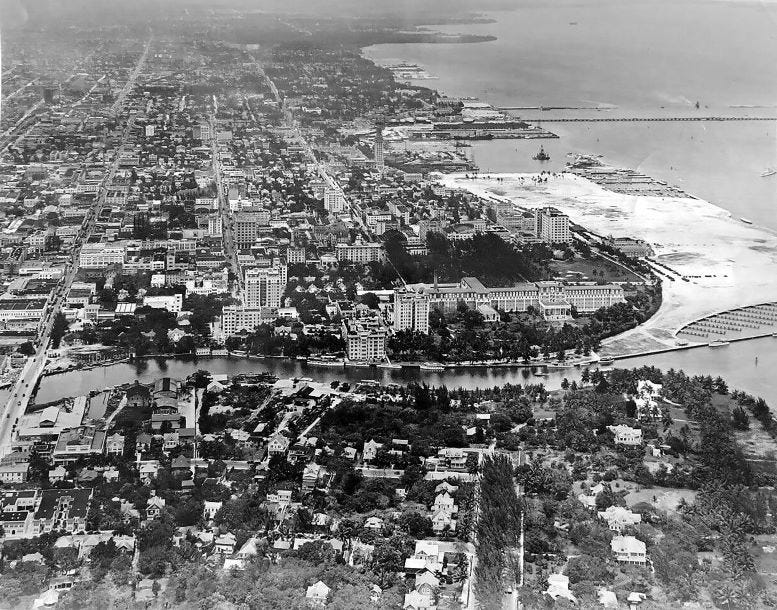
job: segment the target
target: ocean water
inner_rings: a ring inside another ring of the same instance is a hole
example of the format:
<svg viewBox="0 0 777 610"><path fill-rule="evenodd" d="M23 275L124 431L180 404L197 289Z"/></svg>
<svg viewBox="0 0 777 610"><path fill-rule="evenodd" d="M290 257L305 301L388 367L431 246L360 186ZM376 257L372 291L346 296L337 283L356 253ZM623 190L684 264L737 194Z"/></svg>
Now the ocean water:
<svg viewBox="0 0 777 610"><path fill-rule="evenodd" d="M438 79L422 82L449 95L476 97L502 107L565 107L551 111L524 109L511 111L528 119L577 117L758 116L776 120L760 122L542 123L561 138L543 143L553 158L545 167L531 159L540 143L529 141L476 142L470 153L484 171L528 171L563 168L568 153L602 154L608 162L639 169L766 227L777 231L777 176L760 177L765 168L777 166L777 30L777 3L703 0L555 0L551 2L522 2L515 10L487 13L496 23L440 27L445 31L495 35L497 41L467 45L401 44L368 46L364 54L381 64L400 59L421 64Z"/></svg>
<svg viewBox="0 0 777 610"><path fill-rule="evenodd" d="M764 228L777 231L777 176L760 177L764 170L777 164L777 2L740 0L531 0L516 2L516 10L487 13L496 23L439 27L443 31L494 35L497 41L467 45L403 44L368 46L364 54L379 63L403 60L419 64L438 79L418 82L449 95L476 97L500 107L520 107L511 113L540 121L555 117L592 117L757 116L776 120L723 122L620 122L540 123L559 137L541 142L552 158L545 165L531 159L539 147L539 141L502 140L473 143L469 153L483 171L512 172L562 169L570 153L596 154L615 165L633 168L676 185ZM636 366L643 363L686 369L689 373L723 375L734 386L762 395L774 406L777 402L777 387L770 374L777 359L777 338L736 343L726 348L703 348L619 362L619 366ZM564 109L540 111L539 106Z"/></svg>

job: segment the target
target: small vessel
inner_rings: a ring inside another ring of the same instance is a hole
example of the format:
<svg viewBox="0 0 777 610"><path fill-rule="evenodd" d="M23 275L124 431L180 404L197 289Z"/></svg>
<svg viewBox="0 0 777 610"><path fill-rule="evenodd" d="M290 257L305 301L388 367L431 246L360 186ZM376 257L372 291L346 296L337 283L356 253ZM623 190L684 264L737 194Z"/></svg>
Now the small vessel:
<svg viewBox="0 0 777 610"><path fill-rule="evenodd" d="M379 368L386 369L400 369L403 367L399 364L387 362L383 363L380 363L376 366Z"/></svg>
<svg viewBox="0 0 777 610"><path fill-rule="evenodd" d="M777 174L777 168L767 168L766 170L761 173L761 177L768 177Z"/></svg>
<svg viewBox="0 0 777 610"><path fill-rule="evenodd" d="M746 218L742 217L740 217L739 220L744 223L749 224L753 224L752 221Z"/></svg>
<svg viewBox="0 0 777 610"><path fill-rule="evenodd" d="M420 364L420 370L431 371L444 371L445 367L441 363L431 362L424 362Z"/></svg>
<svg viewBox="0 0 777 610"><path fill-rule="evenodd" d="M542 161L542 162L550 160L550 156L544 151L544 148L545 147L541 146L539 152L531 158L535 160Z"/></svg>
<svg viewBox="0 0 777 610"><path fill-rule="evenodd" d="M316 366L333 367L342 367L344 364L343 360L339 359L312 358L307 361L308 364Z"/></svg>
<svg viewBox="0 0 777 610"><path fill-rule="evenodd" d="M534 373L534 376L537 377L548 377L549 375L550 374L546 371L542 370Z"/></svg>
<svg viewBox="0 0 777 610"><path fill-rule="evenodd" d="M716 340L711 342L707 345L710 347L722 347L730 345L730 341L720 340Z"/></svg>

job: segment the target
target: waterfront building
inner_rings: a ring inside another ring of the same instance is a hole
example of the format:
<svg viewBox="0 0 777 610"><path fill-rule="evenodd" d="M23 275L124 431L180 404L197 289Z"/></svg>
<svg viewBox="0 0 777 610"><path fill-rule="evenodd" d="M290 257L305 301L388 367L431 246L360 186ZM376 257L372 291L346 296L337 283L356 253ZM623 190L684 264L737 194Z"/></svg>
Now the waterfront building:
<svg viewBox="0 0 777 610"><path fill-rule="evenodd" d="M541 313L546 313L554 322L569 318L573 306L581 313L588 313L625 301L623 288L616 284L597 284L590 282L569 284L556 281L547 281L532 283L519 283L511 287L487 288L475 277L464 277L459 283L437 284L412 284L411 289L429 296L430 306L449 313L455 311L461 301L473 310L480 305L488 305L494 309L509 312L524 312L531 306L540 309Z"/></svg>
<svg viewBox="0 0 777 610"><path fill-rule="evenodd" d="M394 295L394 314L393 327L395 331L409 330L426 334L429 332L429 317L430 305L429 295L418 293L408 290L395 290Z"/></svg>
<svg viewBox="0 0 777 610"><path fill-rule="evenodd" d="M570 230L569 217L564 214L557 209L552 207L546 207L535 210L536 235L544 242L550 244L566 244L571 243L571 234Z"/></svg>
<svg viewBox="0 0 777 610"><path fill-rule="evenodd" d="M385 360L386 354L386 344L387 332L377 319L343 320L342 325L342 338L346 342L347 356L349 360L356 362L379 362Z"/></svg>
<svg viewBox="0 0 777 610"><path fill-rule="evenodd" d="M251 332L255 330L257 326L265 322L269 322L275 320L275 311L267 307L250 308L239 305L223 306L221 320L221 334L225 337L233 336L243 332Z"/></svg>
<svg viewBox="0 0 777 610"><path fill-rule="evenodd" d="M608 237L603 243L627 256L637 258L651 256L653 252L649 244L642 240L626 237L617 237L619 238Z"/></svg>

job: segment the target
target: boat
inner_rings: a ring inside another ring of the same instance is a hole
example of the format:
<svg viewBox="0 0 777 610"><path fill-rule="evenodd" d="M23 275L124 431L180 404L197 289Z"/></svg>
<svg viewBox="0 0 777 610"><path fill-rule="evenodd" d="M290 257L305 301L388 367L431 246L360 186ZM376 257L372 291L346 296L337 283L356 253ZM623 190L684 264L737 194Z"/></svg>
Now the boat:
<svg viewBox="0 0 777 610"><path fill-rule="evenodd" d="M545 147L541 146L539 152L531 158L535 160L542 161L542 162L550 160L550 156L544 151L544 148Z"/></svg>
<svg viewBox="0 0 777 610"><path fill-rule="evenodd" d="M722 347L730 345L730 341L720 340L716 340L711 342L707 345L710 347Z"/></svg>
<svg viewBox="0 0 777 610"><path fill-rule="evenodd" d="M738 219L744 223L749 224L753 224L752 221L746 218L742 217L741 217Z"/></svg>
<svg viewBox="0 0 777 610"><path fill-rule="evenodd" d="M761 177L768 177L777 174L777 168L767 168L766 170L761 173Z"/></svg>
<svg viewBox="0 0 777 610"><path fill-rule="evenodd" d="M386 369L400 369L403 367L399 364L387 362L381 363L377 364L378 369L379 368Z"/></svg>
<svg viewBox="0 0 777 610"><path fill-rule="evenodd" d="M344 364L343 360L334 359L312 358L307 361L309 365L329 367L342 367Z"/></svg>
<svg viewBox="0 0 777 610"><path fill-rule="evenodd" d="M549 375L550 374L546 371L538 371L534 373L535 378L536 377L548 377Z"/></svg>
<svg viewBox="0 0 777 610"><path fill-rule="evenodd" d="M445 371L445 366L440 363L432 362L424 362L420 364L420 370L431 371Z"/></svg>

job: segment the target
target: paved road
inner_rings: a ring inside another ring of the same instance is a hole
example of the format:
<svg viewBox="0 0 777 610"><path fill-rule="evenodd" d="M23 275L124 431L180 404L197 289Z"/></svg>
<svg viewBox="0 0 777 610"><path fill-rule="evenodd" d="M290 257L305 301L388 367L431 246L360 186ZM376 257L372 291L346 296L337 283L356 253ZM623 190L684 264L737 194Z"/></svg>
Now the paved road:
<svg viewBox="0 0 777 610"><path fill-rule="evenodd" d="M9 453L17 421L25 413L32 394L45 368L47 350L56 316L61 311L68 293L77 273L81 248L91 234L107 198L108 191L117 170L121 154L134 125L135 119L134 115L128 119L122 136L122 140L109 169L102 182L94 204L87 215L77 236L70 259L66 264L64 275L59 284L55 294L48 304L38 329L38 337L35 343L36 353L28 359L10 393L10 397L0 413L0 456ZM139 71L136 66L132 79L136 78ZM145 54L141 58L141 62L145 62Z"/></svg>
<svg viewBox="0 0 777 610"><path fill-rule="evenodd" d="M243 275L239 264L237 247L234 236L233 218L224 187L216 131L217 124L214 113L209 117L211 136L211 147L212 163L217 190L219 210L222 220L222 240L224 248L225 256L230 263L235 274L237 292L235 296L243 295Z"/></svg>

